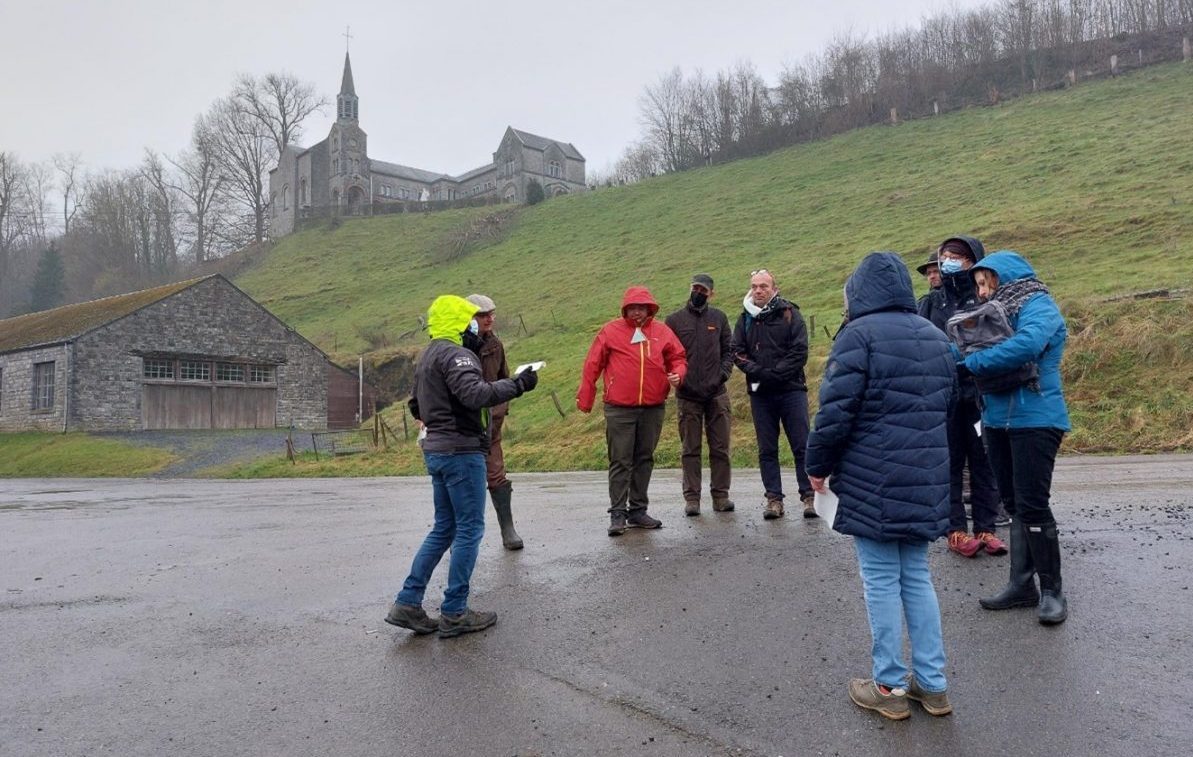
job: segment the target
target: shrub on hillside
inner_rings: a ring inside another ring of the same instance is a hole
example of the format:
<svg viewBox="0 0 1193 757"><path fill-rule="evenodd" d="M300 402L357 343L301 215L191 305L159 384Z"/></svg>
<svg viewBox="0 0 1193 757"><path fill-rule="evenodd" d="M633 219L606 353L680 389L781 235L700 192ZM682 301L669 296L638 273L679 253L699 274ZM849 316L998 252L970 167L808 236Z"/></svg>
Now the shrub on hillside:
<svg viewBox="0 0 1193 757"><path fill-rule="evenodd" d="M535 205L545 200L545 193L541 184L536 179L531 179L528 184L526 197L528 205Z"/></svg>

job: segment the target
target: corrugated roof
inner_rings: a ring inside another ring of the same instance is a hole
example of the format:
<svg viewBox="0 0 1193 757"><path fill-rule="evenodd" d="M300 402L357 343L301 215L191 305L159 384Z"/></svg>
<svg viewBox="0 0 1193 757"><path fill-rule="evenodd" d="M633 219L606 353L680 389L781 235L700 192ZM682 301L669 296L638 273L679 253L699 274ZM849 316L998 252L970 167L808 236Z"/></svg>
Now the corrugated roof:
<svg viewBox="0 0 1193 757"><path fill-rule="evenodd" d="M373 159L369 160L372 172L394 177L428 183L451 178L443 174Z"/></svg>
<svg viewBox="0 0 1193 757"><path fill-rule="evenodd" d="M576 160L585 161L585 159L571 143L564 143L560 141L540 136L509 127L525 146L541 151L545 151L549 146L553 144L559 147L567 157Z"/></svg>
<svg viewBox="0 0 1193 757"><path fill-rule="evenodd" d="M152 304L218 274L214 274L163 286L66 306L7 319L0 321L0 353L26 348L65 342Z"/></svg>

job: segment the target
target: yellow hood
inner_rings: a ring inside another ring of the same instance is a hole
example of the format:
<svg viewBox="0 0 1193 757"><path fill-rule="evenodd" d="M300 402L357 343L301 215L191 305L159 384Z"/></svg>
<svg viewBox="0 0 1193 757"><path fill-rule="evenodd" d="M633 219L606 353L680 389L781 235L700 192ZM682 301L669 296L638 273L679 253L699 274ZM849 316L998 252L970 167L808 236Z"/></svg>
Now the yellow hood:
<svg viewBox="0 0 1193 757"><path fill-rule="evenodd" d="M458 345L462 344L462 333L479 309L476 305L461 297L454 295L441 295L434 300L427 312L427 331L432 339L446 339Z"/></svg>

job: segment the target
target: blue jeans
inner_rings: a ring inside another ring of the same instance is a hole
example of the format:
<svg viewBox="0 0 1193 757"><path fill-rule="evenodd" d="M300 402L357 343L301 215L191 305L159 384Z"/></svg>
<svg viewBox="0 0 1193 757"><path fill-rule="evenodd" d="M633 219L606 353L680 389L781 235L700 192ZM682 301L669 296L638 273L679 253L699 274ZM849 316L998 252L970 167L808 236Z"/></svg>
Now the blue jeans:
<svg viewBox="0 0 1193 757"><path fill-rule="evenodd" d="M908 669L902 660L903 622L905 616L912 650L912 668L920 687L927 692L942 692L948 687L944 672L946 658L943 646L940 611L928 566L928 542L882 542L855 536L855 542L872 636L872 675L875 681L891 688L905 686Z"/></svg>
<svg viewBox="0 0 1193 757"><path fill-rule="evenodd" d="M806 450L809 432L809 417L807 391L794 390L783 394L765 395L750 395L751 408L758 446L761 477L767 499L784 499L781 467L779 461L779 434L781 425L793 454L796 472L796 479L800 497L810 496L813 492L805 467Z"/></svg>
<svg viewBox="0 0 1193 757"><path fill-rule="evenodd" d="M410 573L396 599L398 603L421 606L427 585L436 566L450 546L451 552L447 585L440 611L453 616L466 611L471 578L484 530L484 511L486 492L486 457L480 452L455 454L424 453L425 462L433 482L434 524L414 558Z"/></svg>

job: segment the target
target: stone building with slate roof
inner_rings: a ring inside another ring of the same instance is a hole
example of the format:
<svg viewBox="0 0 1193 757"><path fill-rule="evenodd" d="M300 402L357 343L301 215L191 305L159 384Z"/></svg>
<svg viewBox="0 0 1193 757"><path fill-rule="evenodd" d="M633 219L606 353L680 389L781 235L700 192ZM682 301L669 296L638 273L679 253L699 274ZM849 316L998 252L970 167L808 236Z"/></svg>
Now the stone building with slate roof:
<svg viewBox="0 0 1193 757"><path fill-rule="evenodd" d="M269 172L270 231L276 238L291 233L300 218L333 215L359 215L369 213L372 205L392 203L460 200L477 197L499 198L510 202L524 202L530 180L537 180L549 196L585 191L585 157L571 144L507 127L491 162L456 177L368 157L367 136L359 124L359 99L355 92L350 60L346 53L340 94L337 98L337 119L327 138L308 148L289 144L280 155L278 166Z"/></svg>
<svg viewBox="0 0 1193 757"><path fill-rule="evenodd" d="M309 430L354 425L358 402L357 376L331 363L326 355L221 275L214 275L0 321L0 431L126 431L151 429L266 428L290 426Z"/></svg>

